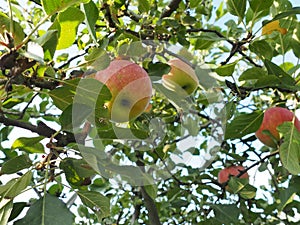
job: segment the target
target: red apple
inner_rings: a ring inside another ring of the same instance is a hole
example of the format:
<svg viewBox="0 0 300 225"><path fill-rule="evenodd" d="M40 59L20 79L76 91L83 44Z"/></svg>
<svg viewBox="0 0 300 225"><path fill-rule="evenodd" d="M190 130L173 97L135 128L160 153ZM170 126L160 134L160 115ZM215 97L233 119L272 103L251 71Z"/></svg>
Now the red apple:
<svg viewBox="0 0 300 225"><path fill-rule="evenodd" d="M107 68L96 73L95 78L106 85L109 89L112 95L110 102L108 102L107 106L110 112L110 120L117 122L126 122L130 120L139 116L148 107L152 93L152 84L147 72L140 66L128 60L113 60Z"/></svg>
<svg viewBox="0 0 300 225"><path fill-rule="evenodd" d="M264 114L264 117L262 123L260 127L255 133L256 137L264 144L270 147L275 148L277 147L278 142L280 139L280 135L276 128L281 124L288 121L293 121L294 119L294 124L296 128L300 131L300 124L299 120L295 117L294 113L289 110L285 108L279 107L274 107L267 109ZM269 131L270 135L267 133L263 133L263 131Z"/></svg>
<svg viewBox="0 0 300 225"><path fill-rule="evenodd" d="M177 58L176 58L169 60L168 64L169 64L171 68L168 74L164 75L163 74L162 81L164 86L169 89L180 93L181 92L188 95L192 94L196 89L198 87L199 83L198 77L197 77L193 68L186 63L181 60Z"/></svg>
<svg viewBox="0 0 300 225"><path fill-rule="evenodd" d="M233 165L228 167L227 167L221 170L218 175L218 181L220 184L224 184L224 183L228 182L231 176L237 176L242 172L240 171L244 171L246 169L242 166L239 166ZM249 180L249 176L247 172L245 173L243 173L239 178L247 180ZM226 187L225 187L227 191L231 192L231 191L227 184Z"/></svg>

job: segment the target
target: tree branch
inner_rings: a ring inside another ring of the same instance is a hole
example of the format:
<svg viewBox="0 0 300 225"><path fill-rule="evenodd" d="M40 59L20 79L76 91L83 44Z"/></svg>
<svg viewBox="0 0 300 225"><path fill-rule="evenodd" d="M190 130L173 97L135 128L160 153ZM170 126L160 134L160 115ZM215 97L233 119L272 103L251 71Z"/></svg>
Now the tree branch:
<svg viewBox="0 0 300 225"><path fill-rule="evenodd" d="M160 17L160 19L165 18L163 17L168 17L178 8L181 1L182 0L172 0L166 8L162 13Z"/></svg>
<svg viewBox="0 0 300 225"><path fill-rule="evenodd" d="M0 114L0 123L2 123L7 126L12 126L22 128L38 134L42 136L50 138L52 137L56 140L57 140L57 146L62 147L72 142L73 142L77 141L72 133L67 133L65 134L59 133L53 137L54 136L53 135L57 133L57 131L49 127L44 123L40 121L37 126L33 125L30 123L22 121L11 119L6 117L2 114Z"/></svg>

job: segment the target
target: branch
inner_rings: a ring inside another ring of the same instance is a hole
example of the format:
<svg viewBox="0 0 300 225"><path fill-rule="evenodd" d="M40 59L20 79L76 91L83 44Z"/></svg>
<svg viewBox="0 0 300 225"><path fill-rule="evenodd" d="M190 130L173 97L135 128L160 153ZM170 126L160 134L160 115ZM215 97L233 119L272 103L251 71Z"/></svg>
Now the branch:
<svg viewBox="0 0 300 225"><path fill-rule="evenodd" d="M141 187L141 192L144 199L144 202L148 212L148 214L150 225L161 225L161 223L158 215L158 211L155 204L154 200L150 197L146 191L144 186Z"/></svg>
<svg viewBox="0 0 300 225"><path fill-rule="evenodd" d="M172 0L166 8L162 13L160 17L160 19L165 18L163 17L168 17L178 8L181 1L182 0Z"/></svg>
<svg viewBox="0 0 300 225"><path fill-rule="evenodd" d="M42 136L50 138L52 137L56 140L57 140L57 146L62 147L72 142L73 142L77 141L72 133L67 133L65 134L59 133L53 137L54 136L53 135L57 133L57 131L49 127L44 123L40 121L37 126L31 124L23 121L15 120L6 117L2 114L0 114L0 123L2 123L6 126L12 126L22 128L38 134Z"/></svg>

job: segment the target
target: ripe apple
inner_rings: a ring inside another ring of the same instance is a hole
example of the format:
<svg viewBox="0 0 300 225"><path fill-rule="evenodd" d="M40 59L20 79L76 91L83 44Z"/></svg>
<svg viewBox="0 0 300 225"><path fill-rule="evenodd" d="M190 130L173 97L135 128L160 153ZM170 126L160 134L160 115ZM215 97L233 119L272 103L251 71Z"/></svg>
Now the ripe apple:
<svg viewBox="0 0 300 225"><path fill-rule="evenodd" d="M255 133L256 137L264 144L270 147L275 148L277 147L278 142L280 139L280 135L276 128L281 124L288 121L293 121L294 119L294 124L296 128L300 131L300 121L295 117L294 113L289 110L285 108L279 107L274 107L267 109L264 114L264 117L262 123L260 127ZM270 135L267 133L263 133L263 131L269 131Z"/></svg>
<svg viewBox="0 0 300 225"><path fill-rule="evenodd" d="M162 80L163 85L167 88L173 91L180 92L181 92L188 95L192 94L196 89L198 87L199 83L198 77L197 77L193 68L186 63L181 60L177 58L175 58L168 61L168 63L171 68L168 74L163 75Z"/></svg>
<svg viewBox="0 0 300 225"><path fill-rule="evenodd" d="M109 89L112 95L111 101L106 104L110 112L110 119L115 122L126 122L130 120L139 116L148 107L152 93L152 84L147 72L140 66L128 60L113 60L107 68L103 70L99 71L95 74L95 78L106 85Z"/></svg>
<svg viewBox="0 0 300 225"><path fill-rule="evenodd" d="M218 174L218 181L220 184L224 184L224 183L228 182L231 176L237 176L239 175L241 171L245 170L246 169L242 166L233 165L228 167L227 167L221 170ZM247 172L243 174L238 178L245 179L248 183L249 177L249 176ZM226 185L225 189L230 192L232 192L230 188Z"/></svg>

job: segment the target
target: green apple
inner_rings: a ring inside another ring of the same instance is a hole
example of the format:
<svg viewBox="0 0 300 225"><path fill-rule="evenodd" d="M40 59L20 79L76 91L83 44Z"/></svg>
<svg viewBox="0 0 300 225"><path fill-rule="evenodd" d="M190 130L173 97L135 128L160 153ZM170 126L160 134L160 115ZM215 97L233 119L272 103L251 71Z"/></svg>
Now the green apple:
<svg viewBox="0 0 300 225"><path fill-rule="evenodd" d="M168 74L164 75L163 74L162 81L163 85L170 90L177 92L186 93L184 94L190 95L195 91L199 84L199 82L198 78L195 73L195 70L189 65L181 60L177 58L175 58L168 61L168 63L171 68Z"/></svg>
<svg viewBox="0 0 300 225"><path fill-rule="evenodd" d="M255 132L256 137L264 144L270 147L275 148L278 146L278 142L280 141L280 135L278 131L277 132L277 127L281 124L288 121L293 121L294 119L294 124L296 128L300 131L300 124L299 120L295 117L294 113L289 110L285 108L279 107L274 107L267 109L264 114L264 117L259 129Z"/></svg>
<svg viewBox="0 0 300 225"><path fill-rule="evenodd" d="M152 94L152 84L148 74L141 66L128 60L113 60L107 68L103 70L99 71L95 74L95 78L106 85L109 89L112 95L111 99L106 105L110 112L110 119L115 122L126 122L131 120L137 117L146 110L149 104Z"/></svg>

